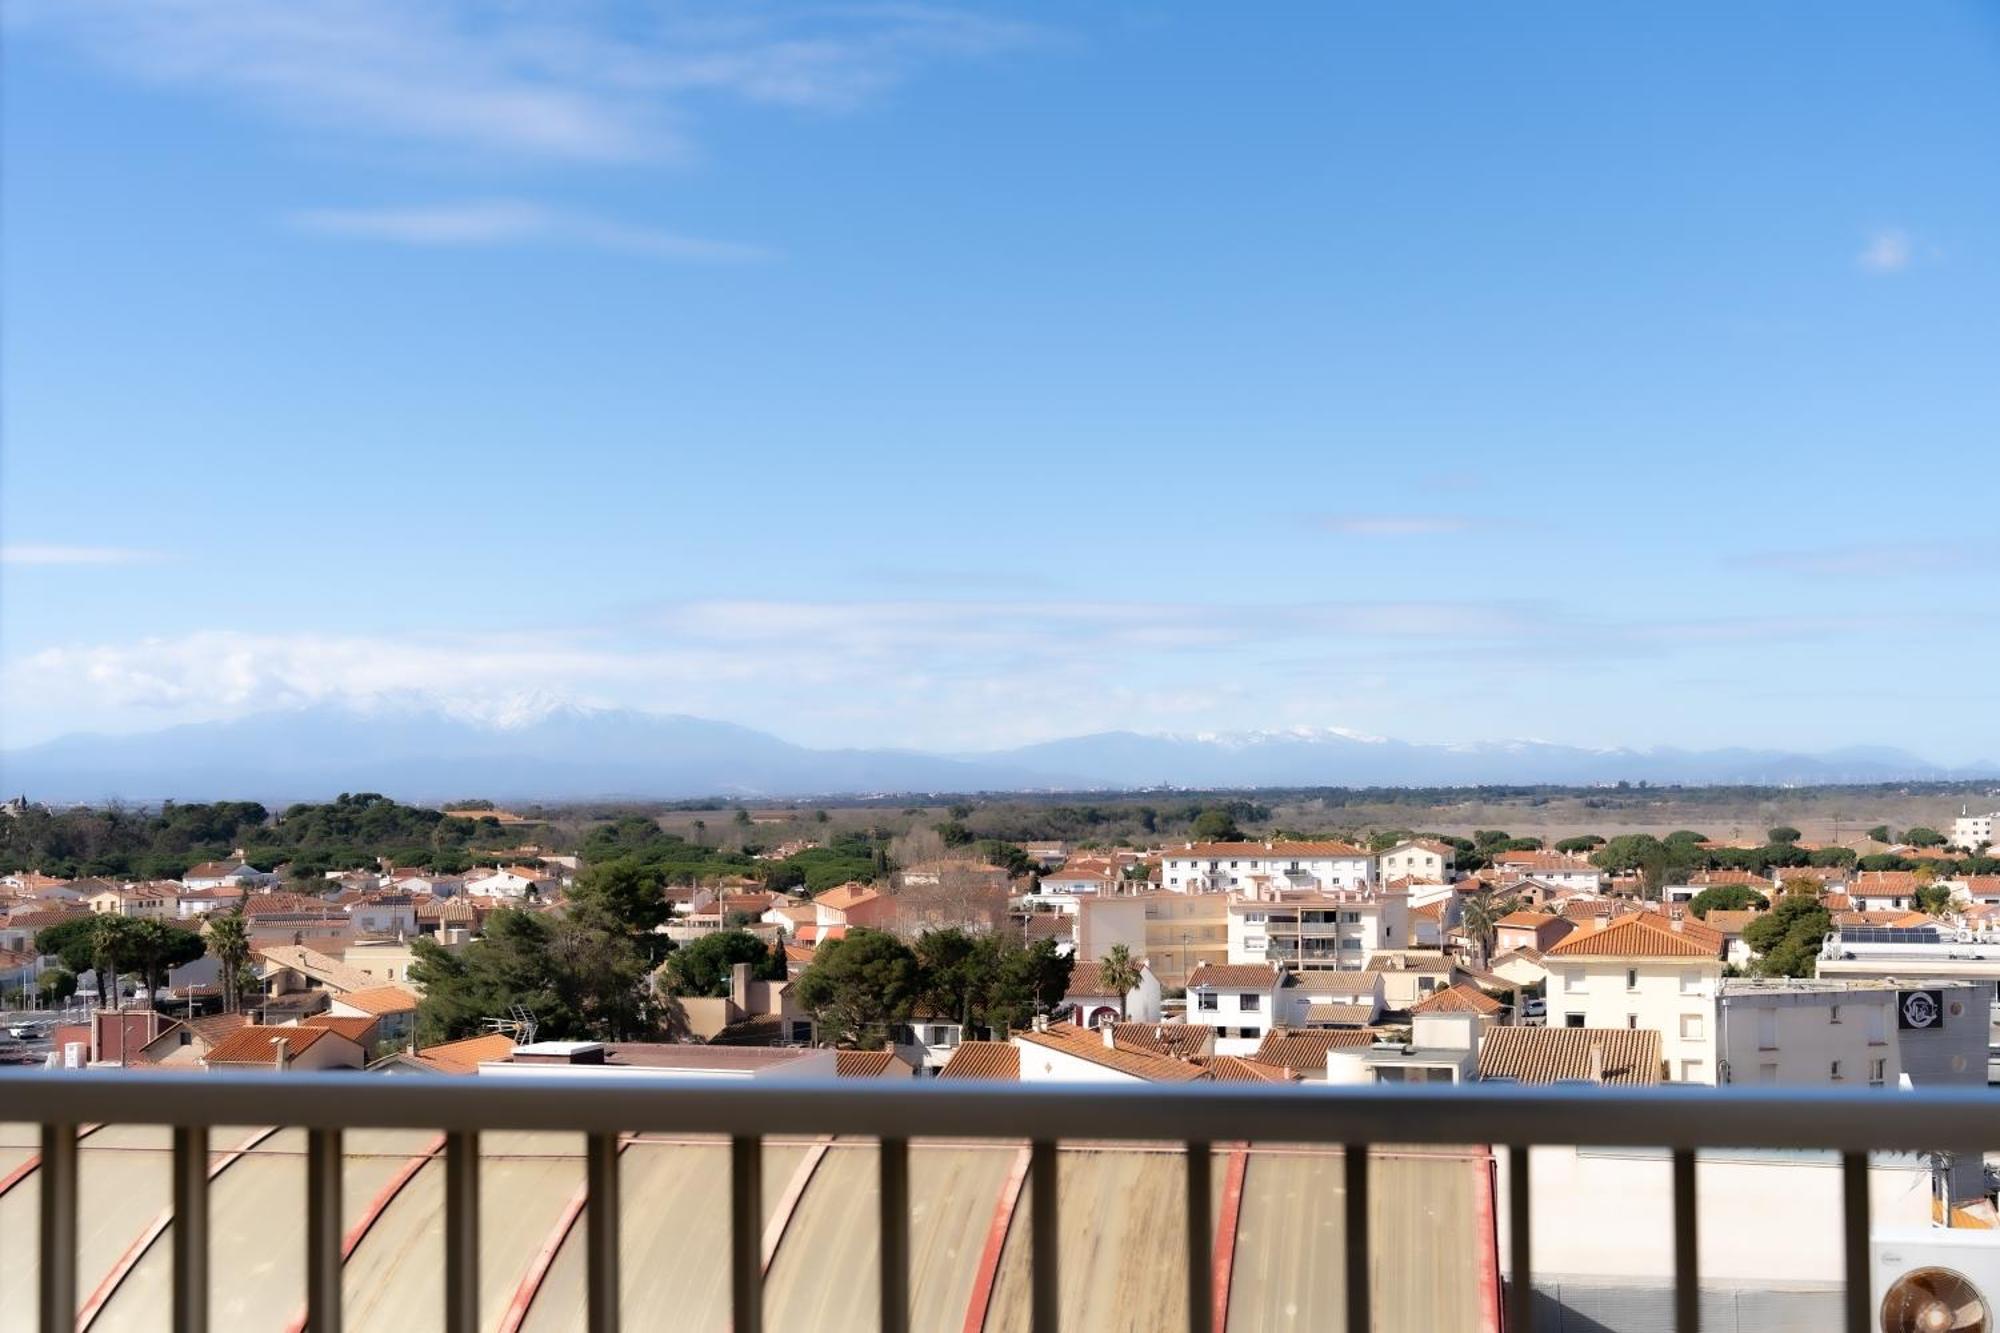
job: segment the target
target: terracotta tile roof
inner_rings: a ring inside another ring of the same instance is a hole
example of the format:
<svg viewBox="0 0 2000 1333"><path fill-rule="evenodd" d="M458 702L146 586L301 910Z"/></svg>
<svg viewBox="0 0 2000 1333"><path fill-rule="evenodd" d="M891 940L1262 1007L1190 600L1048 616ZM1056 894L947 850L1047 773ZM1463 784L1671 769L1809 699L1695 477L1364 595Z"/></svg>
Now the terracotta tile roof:
<svg viewBox="0 0 2000 1333"><path fill-rule="evenodd" d="M74 910L44 909L25 912L10 916L5 923L11 928L38 931L90 914L87 909L79 907Z"/></svg>
<svg viewBox="0 0 2000 1333"><path fill-rule="evenodd" d="M1746 926L1765 912L1756 910L1711 909L1702 920L1703 924L1726 935L1740 935Z"/></svg>
<svg viewBox="0 0 2000 1333"><path fill-rule="evenodd" d="M1253 1059L1222 1055L1218 1055L1203 1061L1215 1081L1225 1083L1294 1083L1300 1081L1301 1074L1281 1064L1269 1064Z"/></svg>
<svg viewBox="0 0 2000 1333"><path fill-rule="evenodd" d="M1412 919L1425 920L1441 923L1442 919L1442 911L1445 905L1445 900L1440 899L1417 907L1410 908L1408 914Z"/></svg>
<svg viewBox="0 0 2000 1333"><path fill-rule="evenodd" d="M182 1021L198 1041L211 1047L232 1033L251 1024L250 1015L238 1012L202 1016Z"/></svg>
<svg viewBox="0 0 2000 1333"><path fill-rule="evenodd" d="M1318 1003L1307 1005L1305 1020L1310 1026L1355 1027L1365 1026L1373 1020L1377 1011L1374 1005L1359 1004Z"/></svg>
<svg viewBox="0 0 2000 1333"><path fill-rule="evenodd" d="M412 992L398 985L378 985L352 991L334 997L337 1002L379 1017L397 1013L414 1012L418 1006L418 997Z"/></svg>
<svg viewBox="0 0 2000 1333"><path fill-rule="evenodd" d="M1516 910L1499 919L1495 924L1499 927L1531 929L1538 929L1562 919L1551 913Z"/></svg>
<svg viewBox="0 0 2000 1333"><path fill-rule="evenodd" d="M1455 856L1456 849L1444 843L1429 839L1412 839L1397 844L1384 850L1383 856L1414 847L1440 856L1449 857Z"/></svg>
<svg viewBox="0 0 2000 1333"><path fill-rule="evenodd" d="M295 1056L318 1044L322 1039L338 1035L328 1028L249 1025L237 1029L212 1046L205 1059L208 1064L242 1064L264 1066L274 1066L276 1041L283 1040L290 1055Z"/></svg>
<svg viewBox="0 0 2000 1333"><path fill-rule="evenodd" d="M1690 885L1701 887L1732 886L1746 886L1767 890L1773 886L1768 876L1762 876L1743 869L1717 869L1694 873L1687 881Z"/></svg>
<svg viewBox="0 0 2000 1333"><path fill-rule="evenodd" d="M353 1041L365 1050L373 1044L379 1028L379 1020L373 1017L350 1017L327 1014L317 1014L301 1020L299 1026L328 1028Z"/></svg>
<svg viewBox="0 0 2000 1333"><path fill-rule="evenodd" d="M304 946L290 944L263 948L256 951L256 956L273 966L290 969L321 982L334 992L345 992L369 988L375 984L372 977L330 956Z"/></svg>
<svg viewBox="0 0 2000 1333"><path fill-rule="evenodd" d="M1159 1024L1137 1023L1118 1023L1113 1025L1114 1043L1121 1047L1164 1056L1187 1058L1201 1054L1208 1047L1213 1031L1207 1027L1182 1022Z"/></svg>
<svg viewBox="0 0 2000 1333"><path fill-rule="evenodd" d="M1075 933L1074 919L1065 913L1035 913L1027 918L1023 926L1023 937L1029 941L1044 939L1072 939Z"/></svg>
<svg viewBox="0 0 2000 1333"><path fill-rule="evenodd" d="M1257 1062L1282 1066L1303 1074L1325 1076L1327 1051L1334 1049L1347 1049L1372 1045L1376 1034L1372 1029L1332 1029L1300 1030L1274 1029L1265 1036L1254 1057Z"/></svg>
<svg viewBox="0 0 2000 1333"><path fill-rule="evenodd" d="M1014 1033L1013 1042L1057 1051L1133 1077L1153 1082L1203 1081L1210 1077L1206 1071L1190 1063L1145 1052L1105 1045L1101 1033L1079 1029L1068 1023L1050 1024L1046 1032L1025 1031Z"/></svg>
<svg viewBox="0 0 2000 1333"><path fill-rule="evenodd" d="M516 1047L513 1038L503 1033L489 1033L418 1049L414 1054L417 1059L443 1072L457 1074L476 1074L481 1063L506 1060Z"/></svg>
<svg viewBox="0 0 2000 1333"><path fill-rule="evenodd" d="M1595 929L1580 929L1547 950L1546 958L1600 957L1635 958L1658 957L1718 958L1724 943L1721 933L1697 921L1671 922L1657 912L1637 912L1611 920Z"/></svg>
<svg viewBox="0 0 2000 1333"><path fill-rule="evenodd" d="M1525 945L1506 951L1496 956L1492 961L1495 967L1502 963L1511 959L1519 959L1539 965L1542 961L1543 954L1537 949Z"/></svg>
<svg viewBox="0 0 2000 1333"><path fill-rule="evenodd" d="M1495 858L1495 864L1508 870L1542 874L1555 873L1604 873L1588 861L1562 853L1546 851L1503 852Z"/></svg>
<svg viewBox="0 0 2000 1333"><path fill-rule="evenodd" d="M1396 972L1441 973L1450 971L1454 963L1441 953L1398 951L1389 950L1371 953L1363 970L1371 972Z"/></svg>
<svg viewBox="0 0 2000 1333"><path fill-rule="evenodd" d="M1472 986L1461 983L1435 993L1410 1007L1410 1014L1470 1012L1488 1016L1503 1012L1505 1006Z"/></svg>
<svg viewBox="0 0 2000 1333"><path fill-rule="evenodd" d="M849 882L827 890L815 896L813 901L834 910L844 911L871 901L881 896L880 891L859 882Z"/></svg>
<svg viewBox="0 0 2000 1333"><path fill-rule="evenodd" d="M1190 991L1197 988L1263 990L1278 986L1291 986L1295 981L1291 974L1266 965L1250 964L1222 964L1202 963L1188 978L1187 987Z"/></svg>
<svg viewBox="0 0 2000 1333"><path fill-rule="evenodd" d="M1917 888L1927 882L1914 871L1864 871L1853 876L1848 882L1848 893L1853 896L1899 895L1904 896L1914 893Z"/></svg>
<svg viewBox="0 0 2000 1333"><path fill-rule="evenodd" d="M1607 1084L1645 1085L1660 1083L1661 1035L1656 1029L1517 1027L1494 1027L1485 1033L1478 1055L1478 1071L1481 1079L1508 1078L1529 1084L1590 1079L1593 1047L1601 1052L1602 1081Z"/></svg>
<svg viewBox="0 0 2000 1333"><path fill-rule="evenodd" d="M869 1051L840 1050L836 1052L836 1076L848 1078L910 1077L911 1067L891 1050Z"/></svg>
<svg viewBox="0 0 2000 1333"><path fill-rule="evenodd" d="M990 1041L966 1041L959 1044L935 1077L947 1078L1016 1081L1019 1076L1019 1049L1010 1042Z"/></svg>
<svg viewBox="0 0 2000 1333"><path fill-rule="evenodd" d="M1364 849L1342 841L1275 841L1273 842L1197 843L1177 848L1169 847L1162 852L1165 859L1240 860L1353 858L1369 856Z"/></svg>

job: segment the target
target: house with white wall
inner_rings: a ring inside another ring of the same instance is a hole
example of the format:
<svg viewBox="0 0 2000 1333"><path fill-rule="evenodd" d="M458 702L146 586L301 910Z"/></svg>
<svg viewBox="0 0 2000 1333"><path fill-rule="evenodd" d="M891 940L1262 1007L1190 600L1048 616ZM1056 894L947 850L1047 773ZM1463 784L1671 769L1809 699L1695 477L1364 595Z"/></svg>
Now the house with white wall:
<svg viewBox="0 0 2000 1333"><path fill-rule="evenodd" d="M1671 1081L1713 1084L1716 1080L1715 1000L1723 971L1721 935L1697 921L1641 911L1612 919L1592 917L1542 955L1547 972L1547 1022L1552 1026L1653 1029L1661 1033L1663 1055Z"/></svg>
<svg viewBox="0 0 2000 1333"><path fill-rule="evenodd" d="M1426 838L1401 842L1377 854L1377 875L1384 881L1406 878L1443 883L1449 882L1455 872L1455 849L1444 843Z"/></svg>
<svg viewBox="0 0 2000 1333"><path fill-rule="evenodd" d="M1298 981L1283 964L1225 964L1200 966L1190 977L1187 988L1186 1022L1215 1029L1217 1055L1252 1056L1271 1029L1290 1025L1292 1018L1291 993Z"/></svg>
<svg viewBox="0 0 2000 1333"><path fill-rule="evenodd" d="M1188 843L1162 852L1162 886L1170 891L1189 893L1244 891L1257 883L1274 892L1314 892L1366 888L1375 880L1374 857L1364 849L1341 841L1248 841L1225 843Z"/></svg>
<svg viewBox="0 0 2000 1333"><path fill-rule="evenodd" d="M1228 907L1229 963L1255 965L1281 964L1296 970L1359 970L1372 952L1404 947L1412 941L1407 895L1397 892L1357 890L1282 895L1254 890L1231 898Z"/></svg>

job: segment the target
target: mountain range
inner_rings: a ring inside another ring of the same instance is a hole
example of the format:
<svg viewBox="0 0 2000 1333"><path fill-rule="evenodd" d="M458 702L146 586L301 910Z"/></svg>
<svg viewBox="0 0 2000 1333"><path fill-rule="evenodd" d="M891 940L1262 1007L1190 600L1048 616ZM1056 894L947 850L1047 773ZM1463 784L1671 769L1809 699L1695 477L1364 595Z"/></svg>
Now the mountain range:
<svg viewBox="0 0 2000 1333"><path fill-rule="evenodd" d="M1946 768L1894 748L1856 747L1818 753L1749 749L1591 749L1533 741L1419 744L1329 729L1191 736L1106 732L998 751L950 755L895 749L813 749L750 728L696 717L555 704L490 720L429 706L359 707L323 705L126 735L79 734L0 753L0 792L53 802L257 799L268 803L322 798L343 791L377 791L414 802L469 798L555 801L606 798L787 797L940 792L1334 786L1447 786L1489 784L1732 783L1781 785L1983 778L2000 775L1996 762Z"/></svg>

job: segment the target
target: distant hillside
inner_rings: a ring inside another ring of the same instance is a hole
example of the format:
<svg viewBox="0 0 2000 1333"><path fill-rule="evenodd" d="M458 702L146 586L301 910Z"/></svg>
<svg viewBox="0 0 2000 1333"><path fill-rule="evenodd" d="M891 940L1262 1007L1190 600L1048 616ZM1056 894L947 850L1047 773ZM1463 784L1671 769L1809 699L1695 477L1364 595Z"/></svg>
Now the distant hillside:
<svg viewBox="0 0 2000 1333"><path fill-rule="evenodd" d="M77 735L0 754L0 790L52 801L241 799L296 800L362 789L425 802L477 793L499 799L770 797L918 792L1207 787L1654 783L1826 784L1981 777L2000 773L1991 762L1952 771L1896 749L1855 748L1816 755L1754 750L1593 750L1528 741L1426 746L1329 730L1188 738L1112 731L997 752L948 756L889 749L813 750L743 726L686 716L560 706L502 726L417 707L369 710L324 706L124 736Z"/></svg>

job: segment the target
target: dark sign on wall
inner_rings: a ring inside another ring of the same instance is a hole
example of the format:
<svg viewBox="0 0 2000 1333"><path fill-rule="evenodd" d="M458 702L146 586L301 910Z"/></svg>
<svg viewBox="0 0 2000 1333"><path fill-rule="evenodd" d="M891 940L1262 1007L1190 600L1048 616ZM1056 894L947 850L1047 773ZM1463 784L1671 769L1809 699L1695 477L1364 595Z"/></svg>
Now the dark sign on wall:
<svg viewBox="0 0 2000 1333"><path fill-rule="evenodd" d="M1898 1027L1902 1030L1924 1030L1942 1028L1944 1021L1943 990L1911 990L1898 992Z"/></svg>

